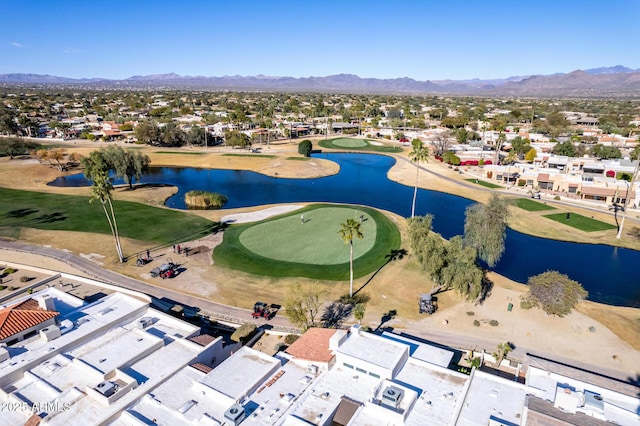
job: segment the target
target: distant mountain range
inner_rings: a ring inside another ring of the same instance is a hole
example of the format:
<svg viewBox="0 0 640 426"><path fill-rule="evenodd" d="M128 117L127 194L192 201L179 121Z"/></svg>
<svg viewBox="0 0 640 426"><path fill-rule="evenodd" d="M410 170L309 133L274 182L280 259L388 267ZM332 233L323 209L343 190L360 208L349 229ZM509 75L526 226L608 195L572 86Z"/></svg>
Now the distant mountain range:
<svg viewBox="0 0 640 426"><path fill-rule="evenodd" d="M363 78L350 74L341 74L322 77L303 77L305 78L257 76L229 76L217 77L195 76L181 76L173 73L142 76L133 76L126 79L116 80L98 78L76 79L46 75L30 74L0 74L0 85L77 85L98 88L116 88L236 90L295 91L368 93L427 94L442 94L504 96L597 96L630 97L640 96L640 69L635 70L619 65L613 67L605 67L548 75L517 76L501 79L446 80L420 81L405 77L390 79Z"/></svg>

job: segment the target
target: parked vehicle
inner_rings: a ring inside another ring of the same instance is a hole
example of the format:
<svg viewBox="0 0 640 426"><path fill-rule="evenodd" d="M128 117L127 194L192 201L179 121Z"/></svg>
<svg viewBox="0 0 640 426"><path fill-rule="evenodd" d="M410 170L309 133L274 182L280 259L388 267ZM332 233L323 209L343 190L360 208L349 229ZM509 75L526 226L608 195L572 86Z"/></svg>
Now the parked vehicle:
<svg viewBox="0 0 640 426"><path fill-rule="evenodd" d="M164 279L167 278L172 278L177 275L177 271L178 265L169 260L168 262L154 268L150 271L150 275L154 278L159 276Z"/></svg>

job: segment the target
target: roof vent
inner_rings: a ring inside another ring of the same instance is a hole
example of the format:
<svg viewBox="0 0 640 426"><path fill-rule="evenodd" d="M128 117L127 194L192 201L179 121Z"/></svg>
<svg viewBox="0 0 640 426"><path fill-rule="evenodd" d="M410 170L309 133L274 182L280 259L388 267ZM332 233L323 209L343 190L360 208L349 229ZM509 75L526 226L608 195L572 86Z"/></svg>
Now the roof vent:
<svg viewBox="0 0 640 426"><path fill-rule="evenodd" d="M394 386L389 386L385 388L382 394L382 402L386 405L393 406L391 407L397 408L399 404L402 399L404 392L403 390Z"/></svg>
<svg viewBox="0 0 640 426"><path fill-rule="evenodd" d="M114 383L110 381L102 381L93 389L100 393L106 397L109 397L114 394L117 390L117 385Z"/></svg>
<svg viewBox="0 0 640 426"><path fill-rule="evenodd" d="M61 332L59 327L55 325L50 325L48 326L43 328L39 331L41 338L42 338L47 342L51 341L61 336Z"/></svg>
<svg viewBox="0 0 640 426"><path fill-rule="evenodd" d="M224 416L225 420L229 422L233 425L239 425L245 417L245 411L243 407L237 404L235 404L225 411Z"/></svg>
<svg viewBox="0 0 640 426"><path fill-rule="evenodd" d="M137 322L137 327L143 329L147 328L148 327L153 324L153 319L150 317L141 317Z"/></svg>

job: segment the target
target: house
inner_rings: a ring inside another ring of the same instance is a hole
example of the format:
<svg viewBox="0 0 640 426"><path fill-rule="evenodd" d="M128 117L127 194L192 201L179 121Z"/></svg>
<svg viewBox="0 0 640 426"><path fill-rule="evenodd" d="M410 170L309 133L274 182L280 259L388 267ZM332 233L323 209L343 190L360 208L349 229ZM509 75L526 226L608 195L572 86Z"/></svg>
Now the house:
<svg viewBox="0 0 640 426"><path fill-rule="evenodd" d="M53 300L49 297L43 296L36 299L30 298L0 310L0 343L5 343L10 345L36 335L40 331L46 329L51 326L55 326L55 319L59 316L59 312L54 310Z"/></svg>

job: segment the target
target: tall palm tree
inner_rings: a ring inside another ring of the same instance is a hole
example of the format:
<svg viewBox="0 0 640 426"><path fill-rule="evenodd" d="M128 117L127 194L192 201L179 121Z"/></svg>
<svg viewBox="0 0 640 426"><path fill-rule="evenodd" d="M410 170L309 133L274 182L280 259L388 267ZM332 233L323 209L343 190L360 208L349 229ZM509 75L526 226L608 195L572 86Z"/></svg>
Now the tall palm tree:
<svg viewBox="0 0 640 426"><path fill-rule="evenodd" d="M97 200L101 203L111 231L115 241L116 249L120 262L124 262L124 258L121 246L114 208L113 209L112 198L113 185L109 174L112 167L105 157L104 152L100 151L92 151L89 157L84 157L81 161L85 171L84 172L85 176L92 181L90 202Z"/></svg>
<svg viewBox="0 0 640 426"><path fill-rule="evenodd" d="M413 149L409 154L409 160L416 163L416 178L413 197L411 215L412 219L415 215L415 207L417 195L417 189L419 173L420 168L419 163L423 161L428 163L429 155L429 150L422 145L422 141L418 139L414 139L412 142Z"/></svg>
<svg viewBox="0 0 640 426"><path fill-rule="evenodd" d="M350 297L353 297L353 239L355 238L362 239L364 236L361 230L361 223L351 218L346 221L346 222L341 224L341 228L338 232L345 243L345 244L349 244L350 248Z"/></svg>

